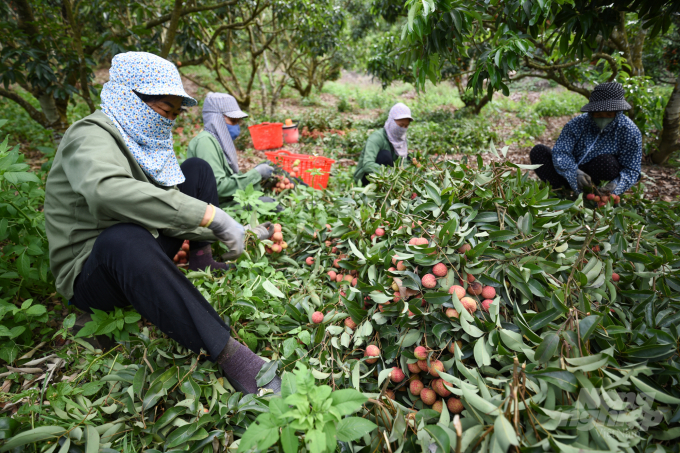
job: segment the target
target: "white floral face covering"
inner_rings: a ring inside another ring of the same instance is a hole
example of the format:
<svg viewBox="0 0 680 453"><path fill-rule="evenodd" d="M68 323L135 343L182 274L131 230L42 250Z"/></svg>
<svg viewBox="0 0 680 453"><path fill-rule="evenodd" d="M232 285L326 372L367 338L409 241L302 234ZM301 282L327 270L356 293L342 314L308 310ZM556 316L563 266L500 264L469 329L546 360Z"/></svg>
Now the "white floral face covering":
<svg viewBox="0 0 680 453"><path fill-rule="evenodd" d="M129 52L114 56L110 73L110 80L104 85L101 95L102 102L101 109L113 122L123 137L127 146L144 172L157 183L163 186L173 186L184 182L185 178L179 166L174 152L172 140L172 128L175 122L158 114L138 97L132 90L147 94L160 94L177 95L185 97L183 105L195 105L196 101L191 98L184 92L178 72L173 64L155 55L141 52Z"/></svg>

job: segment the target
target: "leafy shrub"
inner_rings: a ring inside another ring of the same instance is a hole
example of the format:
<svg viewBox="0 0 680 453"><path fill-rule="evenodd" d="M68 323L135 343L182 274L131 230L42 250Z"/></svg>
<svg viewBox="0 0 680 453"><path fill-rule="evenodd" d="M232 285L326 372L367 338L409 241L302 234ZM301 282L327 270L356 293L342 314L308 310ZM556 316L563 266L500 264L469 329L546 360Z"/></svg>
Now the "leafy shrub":
<svg viewBox="0 0 680 453"><path fill-rule="evenodd" d="M316 386L314 377L305 365L299 363L295 372L284 375L281 397L274 398L269 401L269 411L259 415L242 436L238 452L246 452L255 447L262 452L278 443L284 453L292 453L300 451L299 436L304 434L304 441L307 451L317 453L332 452L336 451L338 441L345 442L355 441L367 435L378 426L371 421L360 417L346 417L359 411L368 398L355 389L344 389L333 392L331 387L327 385Z"/></svg>
<svg viewBox="0 0 680 453"><path fill-rule="evenodd" d="M43 304L34 303L33 299L29 299L18 304L8 302L6 299L0 299L0 359L8 363L13 363L17 358L22 347L29 347L33 345L36 339L43 339L47 338L46 334L53 330L46 326L49 316L46 308Z"/></svg>
<svg viewBox="0 0 680 453"><path fill-rule="evenodd" d="M540 117L555 117L571 115L579 113L582 106L588 102L581 94L568 91L561 91L555 92L551 91L543 94L534 106L534 110Z"/></svg>
<svg viewBox="0 0 680 453"><path fill-rule="evenodd" d="M10 149L8 142L10 136L6 136L0 147L0 244L2 248L0 259L0 291L5 297L12 296L30 298L32 294L44 295L53 290L53 278L49 269L48 246L42 209L45 194L41 184L41 179L30 171L17 145ZM6 124L6 120L0 120L0 128Z"/></svg>

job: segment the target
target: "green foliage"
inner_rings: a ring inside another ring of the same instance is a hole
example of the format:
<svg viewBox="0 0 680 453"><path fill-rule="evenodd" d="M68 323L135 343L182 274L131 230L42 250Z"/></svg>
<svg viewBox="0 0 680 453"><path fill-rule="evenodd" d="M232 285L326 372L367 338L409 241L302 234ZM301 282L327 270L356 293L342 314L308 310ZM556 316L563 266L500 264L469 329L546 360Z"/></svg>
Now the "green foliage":
<svg viewBox="0 0 680 453"><path fill-rule="evenodd" d="M20 296L26 298L32 293L44 295L53 288L53 278L49 270L48 247L42 209L45 195L40 178L31 172L17 146L10 148L8 135L4 140L0 145L0 243L2 250L0 257L0 292L5 296ZM7 120L0 120L0 128L5 124Z"/></svg>
<svg viewBox="0 0 680 453"><path fill-rule="evenodd" d="M579 113L582 106L587 102L586 98L579 94L567 91L560 91L558 92L550 92L542 94L539 100L534 107L535 113L542 117L555 117L573 115Z"/></svg>
<svg viewBox="0 0 680 453"><path fill-rule="evenodd" d="M137 322L141 319L141 315L135 311L131 310L125 311L117 307L110 313L99 310L93 308L92 320L86 323L83 328L78 331L75 338L88 337L98 335L105 335L110 338L113 337L117 341L128 341L130 338L130 334L137 334L139 330Z"/></svg>
<svg viewBox="0 0 680 453"><path fill-rule="evenodd" d="M243 190L237 190L234 195L233 203L229 206L225 206L225 211L231 216L242 224L251 223L253 216L257 217L262 216L266 217L272 214L276 208L277 204L272 202L265 202L259 199L264 196L264 192L256 190L251 183Z"/></svg>
<svg viewBox="0 0 680 453"><path fill-rule="evenodd" d="M299 436L304 435L305 448L311 453L335 452L338 441L347 442L355 441L369 434L378 426L374 423L361 417L346 417L359 411L368 398L355 389L346 389L333 392L329 385L316 386L314 378L306 366L298 363L295 372L284 375L282 397L270 399L269 404L269 412L260 414L245 432L239 445L238 452L245 452L254 449L264 451L278 443L284 453L293 453L299 451Z"/></svg>
<svg viewBox="0 0 680 453"><path fill-rule="evenodd" d="M33 299L29 299L19 304L10 303L5 299L0 299L0 359L8 363L13 363L17 358L23 346L29 346L33 345L35 339L43 339L47 338L47 333L51 331L46 325L49 315L45 306L41 304L34 303Z"/></svg>

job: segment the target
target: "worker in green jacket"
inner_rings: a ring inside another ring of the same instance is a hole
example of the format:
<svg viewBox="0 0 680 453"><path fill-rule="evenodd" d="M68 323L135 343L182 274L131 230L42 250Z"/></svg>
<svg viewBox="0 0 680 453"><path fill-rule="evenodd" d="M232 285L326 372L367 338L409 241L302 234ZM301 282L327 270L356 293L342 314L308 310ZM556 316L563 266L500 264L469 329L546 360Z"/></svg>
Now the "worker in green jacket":
<svg viewBox="0 0 680 453"><path fill-rule="evenodd" d="M405 158L408 154L408 148L406 135L409 125L412 120L410 109L404 103L397 103L391 109L383 128L375 131L370 135L360 156L354 176L355 181L361 181L364 186L369 183L367 178L368 174L377 172L380 166L388 166L392 167L398 158Z"/></svg>
<svg viewBox="0 0 680 453"><path fill-rule="evenodd" d="M234 387L242 392L257 393L256 377L265 361L230 337L230 328L197 289L171 260L186 238L191 241L190 263L195 268L205 265L219 266L212 258L210 243L218 240L226 244L232 257L237 258L244 250L245 229L216 205L217 193L212 168L200 159L187 159L180 168L173 150L172 131L175 119L183 107L196 105L196 101L185 93L176 67L165 59L143 52L129 52L113 57L109 81L103 86L101 109L74 124L66 131L57 151L47 182L44 208L51 266L58 292L79 309L89 313L96 309L108 312L131 305L169 337L197 353L206 350L210 359L218 363ZM274 229L262 224L254 232L262 239L271 237ZM267 387L277 391L281 381L276 377Z"/></svg>
<svg viewBox="0 0 680 453"><path fill-rule="evenodd" d="M212 168L215 175L220 205L224 207L232 203L234 194L238 190L244 190L247 186L252 184L254 188L259 189L259 183L271 177L274 169L268 163L263 163L243 174L239 173L239 165L233 141L239 136L241 120L249 116L241 110L234 96L222 93L209 93L204 101L203 114L204 130L191 140L187 152L187 158L197 157L206 161ZM274 202L275 200L269 197L262 197L261 201Z"/></svg>

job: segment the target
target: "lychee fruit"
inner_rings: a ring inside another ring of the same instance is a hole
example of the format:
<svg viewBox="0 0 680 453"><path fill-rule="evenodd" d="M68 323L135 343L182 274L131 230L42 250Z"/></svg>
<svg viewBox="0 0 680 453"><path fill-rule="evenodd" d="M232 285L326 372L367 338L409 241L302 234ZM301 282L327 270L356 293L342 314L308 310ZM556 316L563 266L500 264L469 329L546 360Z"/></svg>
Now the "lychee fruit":
<svg viewBox="0 0 680 453"><path fill-rule="evenodd" d="M418 238L411 238L408 243L410 245L416 245L416 242Z"/></svg>
<svg viewBox="0 0 680 453"><path fill-rule="evenodd" d="M314 324L318 324L322 323L324 318L324 314L318 311L315 311L312 315L312 321Z"/></svg>
<svg viewBox="0 0 680 453"><path fill-rule="evenodd" d="M482 290L481 295L483 299L491 299L495 298L496 294L496 291L494 287L490 286L484 286Z"/></svg>
<svg viewBox="0 0 680 453"><path fill-rule="evenodd" d="M447 266L443 263L438 263L433 267L432 272L435 276L439 277L443 277L447 275L448 271Z"/></svg>
<svg viewBox="0 0 680 453"><path fill-rule="evenodd" d="M424 404L429 405L430 405L434 404L437 399L437 397L436 393L432 390L428 388L423 388L420 393L420 397Z"/></svg>
<svg viewBox="0 0 680 453"><path fill-rule="evenodd" d="M427 360L419 360L417 363L418 367L423 371L428 371L428 369Z"/></svg>
<svg viewBox="0 0 680 453"><path fill-rule="evenodd" d="M331 281L335 281L336 277L337 277L337 273L334 271L329 271L327 274L329 277Z"/></svg>
<svg viewBox="0 0 680 453"><path fill-rule="evenodd" d="M472 283L475 282L476 278L471 274L463 274L464 278L466 279L468 283Z"/></svg>
<svg viewBox="0 0 680 453"><path fill-rule="evenodd" d="M464 288L462 286L458 285L454 285L449 288L449 294L453 294L455 293L459 300L460 300L465 297L466 292Z"/></svg>
<svg viewBox="0 0 680 453"><path fill-rule="evenodd" d="M338 282L338 283L342 281L343 281L344 277L342 274L336 274L336 282Z"/></svg>
<svg viewBox="0 0 680 453"><path fill-rule="evenodd" d="M458 248L458 252L461 253L465 253L470 250L472 248L470 244L463 244L462 246Z"/></svg>
<svg viewBox="0 0 680 453"><path fill-rule="evenodd" d="M452 354L456 353L455 352L455 347L457 344L459 348L462 352L462 346L463 348L462 341L458 340L456 342L452 341L448 346L448 351Z"/></svg>
<svg viewBox="0 0 680 453"><path fill-rule="evenodd" d="M458 311L452 308L447 308L445 314L448 318L452 319L455 318L459 318L459 314Z"/></svg>
<svg viewBox="0 0 680 453"><path fill-rule="evenodd" d="M451 395L451 392L445 387L443 379L436 379L431 385L432 387L438 395L445 398Z"/></svg>
<svg viewBox="0 0 680 453"><path fill-rule="evenodd" d="M375 231L375 235L380 237L384 236L385 232L386 231L382 228L377 228Z"/></svg>
<svg viewBox="0 0 680 453"><path fill-rule="evenodd" d="M339 250L336 246L332 247L331 252L331 253L336 254L337 254Z"/></svg>
<svg viewBox="0 0 680 453"><path fill-rule="evenodd" d="M460 399L453 397L452 397L447 400L447 407L450 413L455 414L460 414L464 409L464 407Z"/></svg>
<svg viewBox="0 0 680 453"><path fill-rule="evenodd" d="M417 363L410 363L406 365L410 373L414 374L418 374L421 371Z"/></svg>
<svg viewBox="0 0 680 453"><path fill-rule="evenodd" d="M279 244L274 243L271 247L272 252L275 253L280 253L282 250L282 246Z"/></svg>
<svg viewBox="0 0 680 453"><path fill-rule="evenodd" d="M357 325L350 317L344 319L344 325L352 330L354 330L357 326Z"/></svg>
<svg viewBox="0 0 680 453"><path fill-rule="evenodd" d="M444 371L444 366L442 362L438 360L433 360L435 361L431 361L431 366L428 371L432 376L438 377L439 375L439 371Z"/></svg>
<svg viewBox="0 0 680 453"><path fill-rule="evenodd" d="M311 266L312 265L314 264L314 258L310 256L308 257L307 257L305 261L307 265Z"/></svg>
<svg viewBox="0 0 680 453"><path fill-rule="evenodd" d="M586 195L586 199L591 201L594 200L595 196L595 194L591 193L590 193Z"/></svg>
<svg viewBox="0 0 680 453"><path fill-rule="evenodd" d="M614 282L618 282L620 279L620 277L618 273L612 273L612 279Z"/></svg>
<svg viewBox="0 0 680 453"><path fill-rule="evenodd" d="M271 236L271 240L275 242L280 242L283 240L283 236L281 232L276 232Z"/></svg>
<svg viewBox="0 0 680 453"><path fill-rule="evenodd" d="M437 283L436 278L433 274L427 274L423 276L421 280L423 287L428 288L433 288L435 287Z"/></svg>
<svg viewBox="0 0 680 453"><path fill-rule="evenodd" d="M442 413L443 409L443 404L441 400L436 400L432 405L432 409L437 412L440 413Z"/></svg>
<svg viewBox="0 0 680 453"><path fill-rule="evenodd" d="M399 261L397 264L397 269L398 271L402 271L406 270L406 267L403 261Z"/></svg>
<svg viewBox="0 0 680 453"><path fill-rule="evenodd" d="M426 348L422 346L417 346L414 351L414 355L417 359L422 360L426 360L428 355L427 349Z"/></svg>
<svg viewBox="0 0 680 453"><path fill-rule="evenodd" d="M275 234L277 232L281 232L282 230L282 225L278 223L274 224L273 226Z"/></svg>
<svg viewBox="0 0 680 453"><path fill-rule="evenodd" d="M479 295L483 292L483 287L481 283L477 282L473 282L469 284L467 291L472 295Z"/></svg>
<svg viewBox="0 0 680 453"><path fill-rule="evenodd" d="M428 245L429 241L427 238L416 238L415 245Z"/></svg>
<svg viewBox="0 0 680 453"><path fill-rule="evenodd" d="M348 274L344 276L343 279L347 282L351 283L354 278L353 276L352 278L352 276Z"/></svg>
<svg viewBox="0 0 680 453"><path fill-rule="evenodd" d="M423 383L419 380L414 380L410 382L409 387L410 392L414 395L417 396L421 395L421 391L425 388L424 387Z"/></svg>
<svg viewBox="0 0 680 453"><path fill-rule="evenodd" d="M390 373L390 378L392 382L397 383L401 382L405 377L405 375L401 369L397 367L394 367Z"/></svg>
<svg viewBox="0 0 680 453"><path fill-rule="evenodd" d="M488 312L489 312L491 304L493 303L493 300L489 299L486 299L481 302L482 307L483 311Z"/></svg>
<svg viewBox="0 0 680 453"><path fill-rule="evenodd" d="M473 313L477 310L477 302L473 299L469 297L464 297L464 298L460 300L460 301L464 307L468 312L472 314Z"/></svg>
<svg viewBox="0 0 680 453"><path fill-rule="evenodd" d="M592 200L597 203L599 203L601 200L600 196L595 195Z"/></svg>
<svg viewBox="0 0 680 453"><path fill-rule="evenodd" d="M351 283L351 284L354 288L357 284L358 280L355 276L355 279L354 277Z"/></svg>
<svg viewBox="0 0 680 453"><path fill-rule="evenodd" d="M364 355L366 357L373 357L366 360L366 363L372 364L378 361L378 359L380 356L380 349L375 345L369 345L366 349Z"/></svg>

